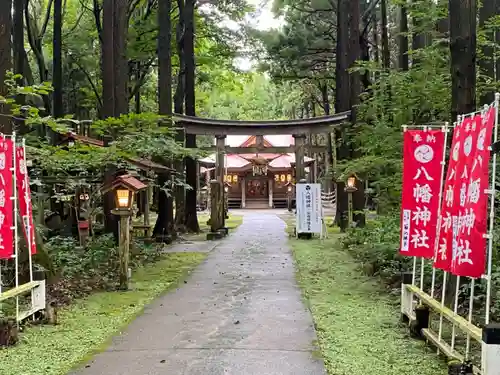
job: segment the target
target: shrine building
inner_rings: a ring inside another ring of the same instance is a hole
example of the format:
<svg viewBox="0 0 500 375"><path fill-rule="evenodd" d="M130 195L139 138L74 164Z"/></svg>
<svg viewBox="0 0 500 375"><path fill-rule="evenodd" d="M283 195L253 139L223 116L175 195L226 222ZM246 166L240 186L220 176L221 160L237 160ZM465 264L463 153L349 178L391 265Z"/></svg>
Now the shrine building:
<svg viewBox="0 0 500 375"><path fill-rule="evenodd" d="M292 135L274 135L256 136L228 135L225 140L229 150L224 156L224 182L227 193L229 208L286 208L288 193L294 198L295 170L295 153L277 153L279 149L294 148L295 140ZM216 152L199 161L200 175L204 175L206 183L215 178L216 168ZM314 180L315 160L309 157L304 156L304 163L306 178ZM237 154L229 152L231 147L239 149ZM243 149L248 147L248 153Z"/></svg>

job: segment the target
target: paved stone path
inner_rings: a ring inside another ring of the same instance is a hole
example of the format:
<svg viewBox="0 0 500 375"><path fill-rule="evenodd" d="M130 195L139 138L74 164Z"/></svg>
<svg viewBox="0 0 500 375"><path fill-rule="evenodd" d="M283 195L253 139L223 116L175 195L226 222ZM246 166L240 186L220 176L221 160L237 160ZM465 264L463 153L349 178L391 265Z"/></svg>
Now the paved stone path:
<svg viewBox="0 0 500 375"><path fill-rule="evenodd" d="M122 336L116 337L108 350L98 355L83 368L75 373L81 375L290 375L325 375L323 363L314 352L315 333L310 313L303 305L300 291L296 285L292 258L284 230L284 223L274 213L254 211L245 215L243 224L209 254L207 259L180 288L160 298L147 308L144 314L134 321Z"/></svg>

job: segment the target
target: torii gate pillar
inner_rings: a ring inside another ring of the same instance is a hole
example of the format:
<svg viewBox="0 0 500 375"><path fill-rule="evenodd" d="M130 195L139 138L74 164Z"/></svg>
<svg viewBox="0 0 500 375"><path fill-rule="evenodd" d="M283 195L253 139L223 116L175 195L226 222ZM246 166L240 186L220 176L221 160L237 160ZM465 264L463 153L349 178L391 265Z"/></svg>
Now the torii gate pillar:
<svg viewBox="0 0 500 375"><path fill-rule="evenodd" d="M293 136L295 140L295 170L296 168L295 178L296 182L301 181L299 180L305 179L304 156L304 148L306 136L305 134L294 134Z"/></svg>

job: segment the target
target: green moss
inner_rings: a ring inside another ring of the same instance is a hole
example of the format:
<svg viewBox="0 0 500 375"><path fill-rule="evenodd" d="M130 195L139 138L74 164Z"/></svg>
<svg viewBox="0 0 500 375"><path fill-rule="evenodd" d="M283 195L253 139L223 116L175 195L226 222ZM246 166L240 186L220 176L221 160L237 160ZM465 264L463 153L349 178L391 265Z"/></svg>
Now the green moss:
<svg viewBox="0 0 500 375"><path fill-rule="evenodd" d="M0 351L0 375L63 375L76 365L87 359L93 354L106 348L111 338L122 329L134 318L143 311L144 307L156 297L174 287L195 267L205 259L206 254L196 253L177 253L165 255L163 260L135 271L132 278L131 290L126 292L103 292L97 293L76 302L64 310L59 311L59 326L38 326L28 328L22 335L22 341L18 346L6 349Z"/></svg>
<svg viewBox="0 0 500 375"><path fill-rule="evenodd" d="M194 241L205 241L207 233L210 231L210 227L207 223L210 217L210 214L199 214L198 219L201 233L195 234L189 234L185 237L189 240ZM228 217L225 221L225 225L229 230L229 232L236 230L243 222L243 215L237 215L233 214Z"/></svg>
<svg viewBox="0 0 500 375"><path fill-rule="evenodd" d="M310 307L315 323L320 348L328 373L332 375L360 375L373 374L396 375L409 375L417 372L422 375L433 375L445 372L445 364L436 356L435 351L427 348L424 343L410 339L399 322L399 302L388 295L376 281L362 274L354 260L338 243L339 234L330 233L330 239L323 240L301 241L290 239L297 268L297 278Z"/></svg>

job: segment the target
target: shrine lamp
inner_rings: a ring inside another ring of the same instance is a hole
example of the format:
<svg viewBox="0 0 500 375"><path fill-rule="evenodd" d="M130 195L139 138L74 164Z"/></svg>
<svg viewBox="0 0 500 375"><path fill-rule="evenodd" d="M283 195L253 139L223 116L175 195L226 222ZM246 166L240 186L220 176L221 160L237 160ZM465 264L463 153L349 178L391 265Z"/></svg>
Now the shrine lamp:
<svg viewBox="0 0 500 375"><path fill-rule="evenodd" d="M109 185L105 188L101 189L103 194L112 191L114 192L115 204L115 209L119 211L128 211L132 208L134 199L134 195L138 192L144 190L148 186L136 178L128 174L119 176Z"/></svg>
<svg viewBox="0 0 500 375"><path fill-rule="evenodd" d="M349 193L353 193L353 192L357 191L356 182L356 176L353 174L352 174L347 178L346 182L345 191Z"/></svg>

